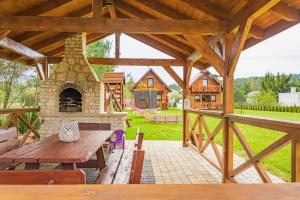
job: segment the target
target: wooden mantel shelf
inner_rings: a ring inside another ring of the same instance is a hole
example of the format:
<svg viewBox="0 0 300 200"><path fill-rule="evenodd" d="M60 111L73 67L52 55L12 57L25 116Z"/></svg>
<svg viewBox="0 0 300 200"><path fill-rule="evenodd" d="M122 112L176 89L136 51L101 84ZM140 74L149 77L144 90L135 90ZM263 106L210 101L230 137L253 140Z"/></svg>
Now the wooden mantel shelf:
<svg viewBox="0 0 300 200"><path fill-rule="evenodd" d="M298 199L300 195L300 184L248 184L205 184L201 185L54 185L50 186L46 185L42 186L30 186L6 185L0 186L0 199L11 199L15 200L20 199L24 200L28 199L53 199L57 200L61 199L66 200L80 199L119 200L123 199L138 200L145 199L149 200L154 199L179 199L224 200L257 200L280 199L291 200Z"/></svg>

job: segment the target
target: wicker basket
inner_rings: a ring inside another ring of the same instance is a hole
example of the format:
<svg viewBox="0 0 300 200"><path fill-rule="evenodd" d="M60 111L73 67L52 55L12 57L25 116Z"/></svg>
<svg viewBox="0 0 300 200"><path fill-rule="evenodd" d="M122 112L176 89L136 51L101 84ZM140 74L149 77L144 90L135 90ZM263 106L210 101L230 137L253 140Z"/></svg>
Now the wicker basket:
<svg viewBox="0 0 300 200"><path fill-rule="evenodd" d="M77 121L62 121L61 124L59 132L59 140L63 142L74 142L79 140L80 139L80 135L78 123Z"/></svg>

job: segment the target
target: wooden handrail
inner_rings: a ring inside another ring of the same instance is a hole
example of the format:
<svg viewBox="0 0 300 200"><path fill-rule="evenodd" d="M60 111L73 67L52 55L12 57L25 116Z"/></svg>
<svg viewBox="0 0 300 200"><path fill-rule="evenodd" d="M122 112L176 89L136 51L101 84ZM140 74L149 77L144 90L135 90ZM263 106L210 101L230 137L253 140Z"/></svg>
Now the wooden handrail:
<svg viewBox="0 0 300 200"><path fill-rule="evenodd" d="M223 117L223 113L222 112L212 111L203 110L188 108L183 110L187 111L186 112L190 113L197 114L201 115L206 116L217 118L221 118Z"/></svg>
<svg viewBox="0 0 300 200"><path fill-rule="evenodd" d="M227 114L223 116L227 118L232 122L250 125L277 131L289 133L294 133L298 132L300 135L300 124L299 122L284 120L269 118L253 116L234 114Z"/></svg>
<svg viewBox="0 0 300 200"><path fill-rule="evenodd" d="M38 107L36 108L26 108L10 109L0 109L0 114L11 114L15 113L28 112L39 112L40 110L40 108Z"/></svg>

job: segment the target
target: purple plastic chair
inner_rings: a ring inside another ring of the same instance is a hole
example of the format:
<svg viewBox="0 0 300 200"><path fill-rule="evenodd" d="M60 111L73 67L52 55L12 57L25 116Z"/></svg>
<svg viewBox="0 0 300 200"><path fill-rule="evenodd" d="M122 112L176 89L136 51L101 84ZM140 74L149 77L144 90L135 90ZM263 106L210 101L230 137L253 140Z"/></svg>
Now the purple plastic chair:
<svg viewBox="0 0 300 200"><path fill-rule="evenodd" d="M114 133L116 138L115 139L110 141L110 153L114 148L115 150L116 145L121 144L122 144L122 148L124 151L125 147L125 133L126 135L125 131L121 130L118 130L114 131ZM112 146L113 144L113 148L112 150Z"/></svg>

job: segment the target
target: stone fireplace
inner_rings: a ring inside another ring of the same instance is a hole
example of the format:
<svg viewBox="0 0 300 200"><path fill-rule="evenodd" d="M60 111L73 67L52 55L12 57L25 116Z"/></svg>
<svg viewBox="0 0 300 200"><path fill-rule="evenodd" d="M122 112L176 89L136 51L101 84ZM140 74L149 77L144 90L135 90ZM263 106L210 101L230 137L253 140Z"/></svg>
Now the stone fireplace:
<svg viewBox="0 0 300 200"><path fill-rule="evenodd" d="M42 135L48 135L58 133L61 121L66 120L75 120L84 123L110 123L113 130L125 128L126 113L117 112L110 114L104 112L104 86L102 82L98 80L86 58L85 54L86 40L86 33L81 33L69 38L65 40L65 56L47 80L42 82L40 89L40 109L41 107L40 117L44 119L44 122L41 128Z"/></svg>

